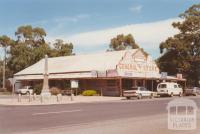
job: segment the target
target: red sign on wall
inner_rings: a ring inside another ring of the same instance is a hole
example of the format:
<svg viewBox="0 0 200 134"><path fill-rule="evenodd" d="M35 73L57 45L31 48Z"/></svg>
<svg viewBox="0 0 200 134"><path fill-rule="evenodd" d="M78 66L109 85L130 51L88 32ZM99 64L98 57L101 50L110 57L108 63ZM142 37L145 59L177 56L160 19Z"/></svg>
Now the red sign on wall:
<svg viewBox="0 0 200 134"><path fill-rule="evenodd" d="M107 73L107 77L113 77L118 76L118 74L117 70L108 70Z"/></svg>

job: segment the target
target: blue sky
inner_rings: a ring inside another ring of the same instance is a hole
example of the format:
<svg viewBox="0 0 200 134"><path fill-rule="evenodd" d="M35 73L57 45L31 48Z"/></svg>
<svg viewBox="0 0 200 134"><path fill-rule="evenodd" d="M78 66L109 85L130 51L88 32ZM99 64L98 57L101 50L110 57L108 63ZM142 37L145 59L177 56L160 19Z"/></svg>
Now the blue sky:
<svg viewBox="0 0 200 134"><path fill-rule="evenodd" d="M178 32L170 28L171 22L178 21L178 15L183 12L192 5L199 3L199 0L97 0L27 0L0 0L0 15L1 19L0 24L0 35L7 35L15 38L14 33L18 26L30 24L34 26L43 27L48 34L46 38L47 41L52 41L57 38L61 38L68 42L74 43L75 51L77 53L83 53L104 51L108 48L109 40L117 34L125 33L132 33L137 43L153 56L155 58L159 56L159 42Z"/></svg>

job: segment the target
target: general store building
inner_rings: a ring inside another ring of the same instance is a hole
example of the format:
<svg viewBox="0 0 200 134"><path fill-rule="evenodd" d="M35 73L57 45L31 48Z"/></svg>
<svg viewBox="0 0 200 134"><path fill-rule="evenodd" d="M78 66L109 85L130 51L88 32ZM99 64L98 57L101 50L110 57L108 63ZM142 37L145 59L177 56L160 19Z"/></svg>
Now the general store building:
<svg viewBox="0 0 200 134"><path fill-rule="evenodd" d="M131 50L115 51L107 52L92 54L78 55L68 56L62 57L48 58L48 62L49 82L50 87L56 86L62 88L63 90L69 88L70 80L78 80L79 84L79 91L90 89L96 90L104 95L109 96L122 96L123 90L127 90L135 86L145 86L148 90L155 91L156 87L159 82L163 81L158 67L153 59L145 52L141 49L133 49ZM39 82L42 82L43 78L44 68L44 64L45 60L43 59L35 64L15 74L14 77L15 79L25 85L33 85ZM168 75L164 81L177 81L184 85L185 79L169 76Z"/></svg>

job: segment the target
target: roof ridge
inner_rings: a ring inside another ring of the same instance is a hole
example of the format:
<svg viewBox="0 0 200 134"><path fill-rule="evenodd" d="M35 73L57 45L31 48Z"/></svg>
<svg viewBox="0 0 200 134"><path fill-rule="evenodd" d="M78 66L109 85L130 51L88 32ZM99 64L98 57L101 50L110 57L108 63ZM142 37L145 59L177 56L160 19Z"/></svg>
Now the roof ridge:
<svg viewBox="0 0 200 134"><path fill-rule="evenodd" d="M131 51L135 50L133 51L138 50L140 49L129 49L127 50L113 51L97 52L95 53L88 53L73 55L63 56L53 57L49 57L49 59L59 58L68 57L82 56L88 56L100 54L114 53L119 53L124 52ZM43 59L44 59L44 58L43 57Z"/></svg>

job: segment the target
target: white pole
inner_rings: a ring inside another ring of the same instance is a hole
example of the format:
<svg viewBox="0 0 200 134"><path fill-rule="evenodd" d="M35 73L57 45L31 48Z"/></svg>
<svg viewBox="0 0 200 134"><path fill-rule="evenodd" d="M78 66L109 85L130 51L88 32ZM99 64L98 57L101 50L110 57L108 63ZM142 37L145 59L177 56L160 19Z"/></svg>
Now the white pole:
<svg viewBox="0 0 200 134"><path fill-rule="evenodd" d="M4 52L4 56L3 69L3 88L5 91L5 79L6 65L6 47L5 45Z"/></svg>
<svg viewBox="0 0 200 134"><path fill-rule="evenodd" d="M21 102L21 94L18 94L18 102Z"/></svg>

